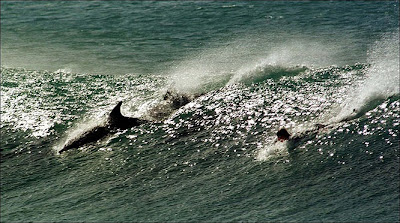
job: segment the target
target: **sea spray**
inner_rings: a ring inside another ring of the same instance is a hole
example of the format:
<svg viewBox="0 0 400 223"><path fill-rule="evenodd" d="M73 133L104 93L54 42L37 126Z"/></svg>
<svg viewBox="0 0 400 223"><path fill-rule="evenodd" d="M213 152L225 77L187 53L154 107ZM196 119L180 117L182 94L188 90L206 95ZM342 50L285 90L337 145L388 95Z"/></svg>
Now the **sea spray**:
<svg viewBox="0 0 400 223"><path fill-rule="evenodd" d="M269 46L268 43L264 43L262 49L254 60L249 60L237 70L227 84L232 84L254 78L261 73L266 77L263 78L274 78L273 74L278 73L286 73L279 70L282 70L292 72L296 74L300 73L306 70L306 68L317 68L336 63L337 62L338 46L331 43L327 43L312 41L307 41L301 39L294 41L290 41L282 43L276 46Z"/></svg>
<svg viewBox="0 0 400 223"><path fill-rule="evenodd" d="M276 142L272 141L274 142L270 142L263 144L262 143L259 147L259 149L256 154L255 159L258 161L266 161L270 159L281 157L288 155L288 142Z"/></svg>
<svg viewBox="0 0 400 223"><path fill-rule="evenodd" d="M337 122L346 119L348 119L362 115L368 110L370 103L374 108L375 101L383 100L393 95L399 94L400 83L399 64L399 32L393 32L395 33L385 34L381 40L376 42L375 44L369 52L369 56L368 61L370 65L366 72L366 77L363 83L349 90L347 94L348 96L342 104L340 105L342 108L339 113L330 120L330 122Z"/></svg>
<svg viewBox="0 0 400 223"><path fill-rule="evenodd" d="M375 100L369 111L358 118L334 124L330 131L317 133L304 140L292 151L286 147L267 150L273 145L279 127L287 127L291 134L306 131L325 117L334 106L342 107L350 89L356 89L369 73L372 59L367 60L367 48L372 53L374 43L383 33L398 31L399 11L397 1L309 1L305 2L255 1L240 2L172 1L115 2L111 1L1 1L1 51L2 71L1 94L1 219L5 222L184 222L221 221L312 222L396 222L399 218L399 95L393 95L383 101ZM52 147L76 126L97 117L103 111L108 113L119 99L124 101L123 114L132 118L138 113L146 115L153 100L160 102L172 79L170 75L176 75L176 85L191 94L198 90L205 94L174 112L163 121L132 128L112 135L108 141L102 141L61 156L55 156ZM50 121L44 135L38 138L32 135L42 131L39 121L46 125ZM61 68L70 68L73 74L50 72ZM268 156L256 157L263 148ZM233 85L226 84L236 75ZM30 120L28 128L20 128Z"/></svg>
<svg viewBox="0 0 400 223"><path fill-rule="evenodd" d="M340 60L338 59L341 48L340 43L331 43L325 40L305 40L299 37L297 40L289 40L278 44L269 42L266 36L249 36L246 38L241 38L231 41L220 47L206 49L202 51L189 56L186 60L174 67L169 72L170 80L169 86L182 92L188 93L209 91L214 90L227 85L244 82L253 82L262 81L269 78L277 78L277 73L281 76L290 72L293 76L303 72L308 68L318 68L333 64L337 64Z"/></svg>
<svg viewBox="0 0 400 223"><path fill-rule="evenodd" d="M103 113L101 114L93 115L89 117L87 116L81 120L75 123L71 128L67 130L64 136L64 137L57 141L53 147L53 149L57 152L56 154L67 145L83 135L85 132L89 131L97 126L105 126L107 121L107 114Z"/></svg>

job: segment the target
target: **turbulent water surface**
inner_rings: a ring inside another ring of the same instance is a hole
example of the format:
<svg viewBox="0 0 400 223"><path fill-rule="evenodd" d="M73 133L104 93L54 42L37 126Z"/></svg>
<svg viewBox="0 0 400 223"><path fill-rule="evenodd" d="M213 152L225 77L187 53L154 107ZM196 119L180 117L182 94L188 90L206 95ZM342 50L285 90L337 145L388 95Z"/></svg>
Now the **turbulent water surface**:
<svg viewBox="0 0 400 223"><path fill-rule="evenodd" d="M400 116L399 77L399 1L374 2L370 1L290 2L166 2L94 1L72 2L45 1L35 2L7 2L1 1L1 221L38 221L49 222L66 221L133 222L178 221L340 222L395 222L399 220L399 134ZM109 135L99 141L59 154L62 147L93 127L105 122L109 113L118 102L123 100L122 113L126 116L147 119L148 123ZM167 91L190 98L191 102L181 107L163 99ZM284 126L293 136L303 136L295 142L276 142L276 132ZM327 125L319 131L315 130L315 124Z"/></svg>

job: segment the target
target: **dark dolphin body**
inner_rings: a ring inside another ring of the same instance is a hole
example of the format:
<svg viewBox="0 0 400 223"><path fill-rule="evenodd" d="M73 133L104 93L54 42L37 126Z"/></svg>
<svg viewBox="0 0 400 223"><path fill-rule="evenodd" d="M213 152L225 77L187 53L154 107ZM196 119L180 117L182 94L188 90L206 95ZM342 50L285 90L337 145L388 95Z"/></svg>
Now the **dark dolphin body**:
<svg viewBox="0 0 400 223"><path fill-rule="evenodd" d="M122 102L119 102L111 112L109 116L106 124L102 126L97 126L89 130L77 138L65 145L58 153L61 153L74 148L78 148L83 145L97 141L108 135L116 132L119 130L123 130L146 123L147 121L136 118L126 117L122 115L120 109Z"/></svg>
<svg viewBox="0 0 400 223"><path fill-rule="evenodd" d="M184 106L192 101L197 98L203 95L203 93L195 94L187 94L170 90L168 90L163 97L163 100L159 103L151 108L147 111L147 117L152 120L155 121L160 121L164 120L168 117L176 110L183 106Z"/></svg>
<svg viewBox="0 0 400 223"><path fill-rule="evenodd" d="M116 133L117 131L122 130L128 129L132 127L141 125L149 121L136 118L126 117L122 115L120 109L122 102L119 102L111 112L105 125L97 126L87 131L80 136L67 143L59 152L60 153L67 151L74 148L79 148L79 147L89 143L95 142L110 134ZM174 111L187 104L196 98L201 96L202 94L189 95L175 92L169 89L164 96L162 102L148 111L150 120L157 121L163 120L167 117Z"/></svg>

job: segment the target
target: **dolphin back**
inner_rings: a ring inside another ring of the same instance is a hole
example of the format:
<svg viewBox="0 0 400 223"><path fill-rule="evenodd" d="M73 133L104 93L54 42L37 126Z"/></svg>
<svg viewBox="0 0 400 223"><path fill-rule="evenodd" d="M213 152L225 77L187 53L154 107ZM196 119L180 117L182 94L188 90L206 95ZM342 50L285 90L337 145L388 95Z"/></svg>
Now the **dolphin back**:
<svg viewBox="0 0 400 223"><path fill-rule="evenodd" d="M61 153L74 148L78 148L86 144L94 142L101 139L102 138L111 133L111 129L106 126L98 126L93 128L86 132L82 135L65 145L59 152L60 153Z"/></svg>
<svg viewBox="0 0 400 223"><path fill-rule="evenodd" d="M147 121L136 118L125 117L121 113L120 108L122 104L121 100L113 109L110 114L108 120L107 124L104 126L97 126L87 131L83 134L65 145L58 153L61 153L74 148L78 148L86 144L91 143L97 141L110 134L118 130L124 130L136 126L146 123Z"/></svg>
<svg viewBox="0 0 400 223"><path fill-rule="evenodd" d="M111 112L109 116L109 123L111 128L121 129L123 130L146 123L146 122L147 121L136 118L126 117L121 114L121 110L120 110L122 103L122 101L120 101L114 108Z"/></svg>

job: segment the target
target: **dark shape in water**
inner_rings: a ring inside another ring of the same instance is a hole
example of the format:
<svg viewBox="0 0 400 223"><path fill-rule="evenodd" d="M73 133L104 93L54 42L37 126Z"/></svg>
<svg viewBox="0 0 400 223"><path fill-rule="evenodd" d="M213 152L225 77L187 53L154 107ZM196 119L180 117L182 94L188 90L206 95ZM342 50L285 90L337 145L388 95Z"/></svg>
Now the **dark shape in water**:
<svg viewBox="0 0 400 223"><path fill-rule="evenodd" d="M164 96L163 99L166 101L171 101L171 107L175 109L177 109L187 104L193 100L194 99L189 96L184 94L179 94L175 92L168 90ZM195 96L193 97L197 97L199 96Z"/></svg>
<svg viewBox="0 0 400 223"><path fill-rule="evenodd" d="M277 133L277 140L275 141L280 141L282 142L288 140L289 144L289 148L295 148L300 142L310 138L314 138L322 128L323 129L330 127L333 123L330 124L315 124L314 128L301 133L294 136L291 136L285 128L281 128ZM377 96L375 97L370 99L362 106L358 109L353 109L352 113L346 117L336 122L337 123L346 122L359 118L364 115L369 111L375 108L383 102L386 98L385 98L381 96Z"/></svg>
<svg viewBox="0 0 400 223"><path fill-rule="evenodd" d="M77 138L66 144L58 153L61 153L74 148L78 148L83 145L97 141L101 139L110 134L116 133L119 130L123 130L149 122L149 121L141 119L136 118L126 117L122 115L120 109L122 102L119 102L111 112L105 125L95 127L87 131ZM168 90L163 98L165 104L161 104L149 111L152 115L160 120L166 117L170 114L175 110L187 104L194 99L202 95L203 94L188 95Z"/></svg>
<svg viewBox="0 0 400 223"><path fill-rule="evenodd" d="M71 149L80 147L81 146L99 140L108 135L116 132L119 130L123 130L146 123L147 121L136 118L126 117L121 114L120 108L122 104L121 100L114 108L111 112L108 118L107 123L103 126L97 126L89 130L63 147L59 152L60 153L64 152Z"/></svg>
<svg viewBox="0 0 400 223"><path fill-rule="evenodd" d="M289 139L291 135L288 132L285 128L280 129L277 133L277 136L279 141L284 141Z"/></svg>
<svg viewBox="0 0 400 223"><path fill-rule="evenodd" d="M289 147L289 151L292 150L297 147L300 142L316 137L319 131L325 128L329 127L329 125L321 124L315 124L314 128L311 129L296 135L292 136L291 135L285 128L281 128L277 133L277 141L278 141L282 142L287 140L289 142L288 147Z"/></svg>
<svg viewBox="0 0 400 223"><path fill-rule="evenodd" d="M184 106L192 101L197 98L203 95L203 93L193 94L188 94L180 92L177 92L173 90L168 90L163 97L163 100L158 104L154 106L150 109L147 111L147 115L148 119L156 121L160 121L163 120L176 110L183 106Z"/></svg>

